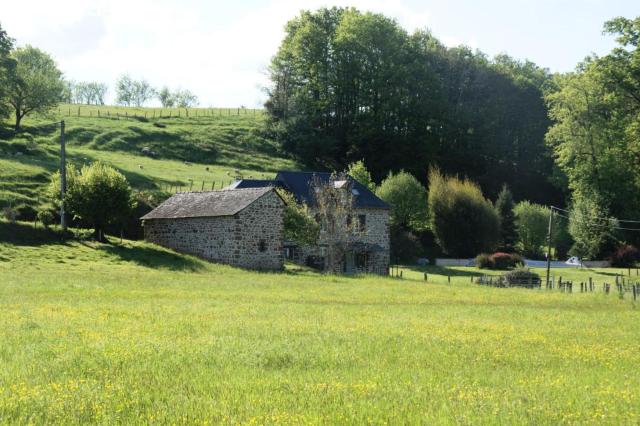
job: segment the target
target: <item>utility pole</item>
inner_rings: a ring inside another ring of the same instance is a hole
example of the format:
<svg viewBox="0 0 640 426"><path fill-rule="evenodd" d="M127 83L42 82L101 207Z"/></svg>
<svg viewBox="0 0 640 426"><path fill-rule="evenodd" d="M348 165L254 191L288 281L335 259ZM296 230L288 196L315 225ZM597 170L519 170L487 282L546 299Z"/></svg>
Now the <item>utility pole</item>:
<svg viewBox="0 0 640 426"><path fill-rule="evenodd" d="M62 230L65 231L67 230L67 225L65 217L65 211L64 206L66 187L66 161L65 138L65 123L63 119L60 123L60 174L61 196L61 205L60 209L61 225Z"/></svg>
<svg viewBox="0 0 640 426"><path fill-rule="evenodd" d="M550 214L548 228L548 233L547 238L548 242L547 253L546 279L546 285L549 289L550 277L550 273L551 251L552 233L553 227L553 220L554 208L552 205L550 209Z"/></svg>

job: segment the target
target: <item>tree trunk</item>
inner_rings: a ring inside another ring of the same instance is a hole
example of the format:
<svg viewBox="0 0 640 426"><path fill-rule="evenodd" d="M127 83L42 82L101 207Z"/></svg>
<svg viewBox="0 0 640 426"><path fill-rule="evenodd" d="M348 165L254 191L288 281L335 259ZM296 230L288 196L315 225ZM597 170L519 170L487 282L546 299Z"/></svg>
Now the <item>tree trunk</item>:
<svg viewBox="0 0 640 426"><path fill-rule="evenodd" d="M20 127L22 116L20 112L16 112L15 129L15 130L17 133L20 129Z"/></svg>
<svg viewBox="0 0 640 426"><path fill-rule="evenodd" d="M109 243L109 242L104 233L103 229L99 227L95 227L94 230L94 237L95 241L103 243Z"/></svg>

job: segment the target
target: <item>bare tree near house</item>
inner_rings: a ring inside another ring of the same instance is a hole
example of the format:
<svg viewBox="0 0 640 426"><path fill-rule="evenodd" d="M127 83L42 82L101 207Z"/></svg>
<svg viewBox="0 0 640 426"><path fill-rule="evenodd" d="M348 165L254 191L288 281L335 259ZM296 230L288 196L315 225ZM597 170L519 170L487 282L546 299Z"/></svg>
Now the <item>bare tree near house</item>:
<svg viewBox="0 0 640 426"><path fill-rule="evenodd" d="M321 227L320 242L325 244L326 250L325 259L327 271L334 273L342 272L341 268L355 224L354 218L354 196L352 192L352 182L345 173L337 173L333 172L327 182L316 176L312 179L311 187L316 206L316 216Z"/></svg>

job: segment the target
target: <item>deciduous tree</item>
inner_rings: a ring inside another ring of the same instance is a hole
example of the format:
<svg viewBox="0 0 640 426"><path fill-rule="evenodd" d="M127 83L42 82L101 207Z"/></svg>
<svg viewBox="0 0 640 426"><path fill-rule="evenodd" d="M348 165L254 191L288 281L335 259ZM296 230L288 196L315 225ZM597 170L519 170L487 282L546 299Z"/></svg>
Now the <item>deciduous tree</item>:
<svg viewBox="0 0 640 426"><path fill-rule="evenodd" d="M16 65L9 77L8 92L8 99L15 113L15 127L17 132L20 128L22 119L28 114L35 112L45 112L58 104L62 99L65 86L60 72L52 58L44 52L28 45L12 51L12 57L15 61Z"/></svg>
<svg viewBox="0 0 640 426"><path fill-rule="evenodd" d="M429 173L429 192L428 197L430 217L430 225L438 243L445 253L451 256L471 258L480 253L494 250L499 242L500 231L498 214L489 200L485 199L478 185L468 180L461 180L455 177L447 177L443 175L436 169L431 169Z"/></svg>
<svg viewBox="0 0 640 426"><path fill-rule="evenodd" d="M425 188L414 176L405 171L401 171L395 174L391 173L381 183L376 191L376 195L391 206L391 224L402 227L406 229L421 230L426 226L427 218L427 192Z"/></svg>
<svg viewBox="0 0 640 426"><path fill-rule="evenodd" d="M67 168L67 190L65 196L65 211L72 215L84 224L93 228L96 240L107 242L103 232L107 226L114 223L121 223L135 206L135 202L127 179L120 172L105 164L97 162L88 166L84 166L79 170L72 165ZM52 177L48 191L49 199L59 207L60 182L60 175L57 171Z"/></svg>

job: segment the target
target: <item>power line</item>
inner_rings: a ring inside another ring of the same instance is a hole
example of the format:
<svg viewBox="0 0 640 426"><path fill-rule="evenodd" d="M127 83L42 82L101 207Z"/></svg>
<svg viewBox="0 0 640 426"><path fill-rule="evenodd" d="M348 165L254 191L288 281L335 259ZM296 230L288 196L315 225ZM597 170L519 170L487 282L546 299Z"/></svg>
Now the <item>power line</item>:
<svg viewBox="0 0 640 426"><path fill-rule="evenodd" d="M574 219L574 220L587 225L600 227L614 229L630 231L636 231L640 232L640 228L632 228L622 227L610 224L602 224L594 222L589 222L587 221ZM568 220L572 220L567 216L563 215L559 213L556 213L556 217L557 216L564 218ZM614 221L618 221L615 219L608 218L610 219L604 219L602 220Z"/></svg>
<svg viewBox="0 0 640 426"><path fill-rule="evenodd" d="M632 223L640 223L640 220L625 220L621 219L611 218L600 217L594 216L593 219L602 220L615 220L619 222ZM553 206L549 207L553 210L555 210L562 211L568 214L572 213L568 210L560 208Z"/></svg>

